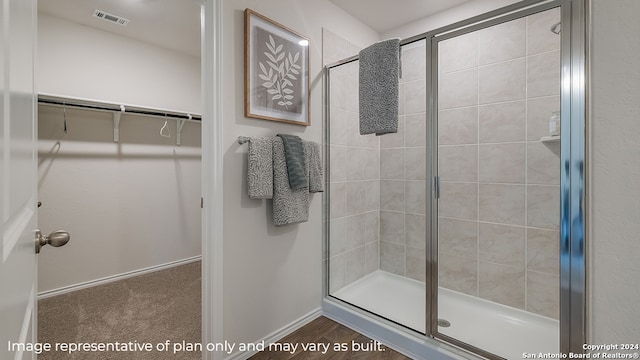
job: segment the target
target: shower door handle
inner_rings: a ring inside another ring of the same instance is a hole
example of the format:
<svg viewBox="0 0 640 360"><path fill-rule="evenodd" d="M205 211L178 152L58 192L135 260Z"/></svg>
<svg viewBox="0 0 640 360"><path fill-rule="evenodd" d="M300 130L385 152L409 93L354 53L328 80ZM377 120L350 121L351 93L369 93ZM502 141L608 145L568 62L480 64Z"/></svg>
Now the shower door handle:
<svg viewBox="0 0 640 360"><path fill-rule="evenodd" d="M53 232L48 235L43 235L40 230L36 230L36 242L35 246L36 254L38 254L41 248L45 245L50 245L54 247L60 247L65 245L69 242L70 238L70 234L66 231L62 230L58 230Z"/></svg>
<svg viewBox="0 0 640 360"><path fill-rule="evenodd" d="M438 176L437 175L434 179L434 193L435 199L439 199L440 197L440 177Z"/></svg>

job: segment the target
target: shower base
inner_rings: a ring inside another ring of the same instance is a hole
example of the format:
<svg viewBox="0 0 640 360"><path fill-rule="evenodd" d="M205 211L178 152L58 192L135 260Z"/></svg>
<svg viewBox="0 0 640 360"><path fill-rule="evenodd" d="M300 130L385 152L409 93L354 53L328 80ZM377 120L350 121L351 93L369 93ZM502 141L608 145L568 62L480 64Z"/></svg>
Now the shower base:
<svg viewBox="0 0 640 360"><path fill-rule="evenodd" d="M523 353L559 353L559 321L446 289L439 288L438 317L450 323L450 327L439 327L439 332L446 335L508 359L523 359ZM421 333L425 333L425 300L426 292L424 283L393 274L378 270L351 284L335 292L333 296Z"/></svg>

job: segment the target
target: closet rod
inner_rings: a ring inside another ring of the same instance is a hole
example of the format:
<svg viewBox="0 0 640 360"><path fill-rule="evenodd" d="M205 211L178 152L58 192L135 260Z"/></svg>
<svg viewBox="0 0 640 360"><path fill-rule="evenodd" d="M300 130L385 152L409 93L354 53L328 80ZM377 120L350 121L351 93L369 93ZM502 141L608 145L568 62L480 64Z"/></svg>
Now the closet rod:
<svg viewBox="0 0 640 360"><path fill-rule="evenodd" d="M38 102L39 104L63 107L69 107L112 112L121 112L123 107L125 113L140 115L160 117L165 118L191 120L201 122L202 118L200 114L196 115L192 114L146 108L134 106L123 106L116 104L111 104L64 98L55 98L48 96L38 95Z"/></svg>

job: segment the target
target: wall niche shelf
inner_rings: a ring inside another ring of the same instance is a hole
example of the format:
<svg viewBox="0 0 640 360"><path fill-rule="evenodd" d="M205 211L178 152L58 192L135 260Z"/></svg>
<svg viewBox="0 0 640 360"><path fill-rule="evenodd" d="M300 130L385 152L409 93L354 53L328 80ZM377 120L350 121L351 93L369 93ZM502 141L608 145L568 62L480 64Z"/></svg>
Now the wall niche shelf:
<svg viewBox="0 0 640 360"><path fill-rule="evenodd" d="M553 136L544 136L540 138L540 141L544 143L560 142L560 135L555 135Z"/></svg>

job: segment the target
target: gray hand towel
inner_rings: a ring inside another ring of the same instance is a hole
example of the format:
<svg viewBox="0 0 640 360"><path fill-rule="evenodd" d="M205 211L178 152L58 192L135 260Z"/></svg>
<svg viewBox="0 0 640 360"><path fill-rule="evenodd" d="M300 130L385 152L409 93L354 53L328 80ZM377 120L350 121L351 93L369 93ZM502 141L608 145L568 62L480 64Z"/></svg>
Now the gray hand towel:
<svg viewBox="0 0 640 360"><path fill-rule="evenodd" d="M388 133L397 133L398 125L398 102L400 67L400 39L390 39L373 44L359 52L359 103L360 135L372 134L381 135Z"/></svg>
<svg viewBox="0 0 640 360"><path fill-rule="evenodd" d="M306 166L305 162L304 145L302 140L299 136L284 134L278 134L277 136L281 138L284 146L284 149L289 182L291 189L297 189L308 188L309 183L307 173L305 170Z"/></svg>
<svg viewBox="0 0 640 360"><path fill-rule="evenodd" d="M309 170L309 192L313 193L318 192L324 192L324 184L323 169L321 153L319 144L311 141L305 141L306 162L307 162Z"/></svg>
<svg viewBox="0 0 640 360"><path fill-rule="evenodd" d="M309 210L309 191L307 188L297 189L291 189L290 187L284 148L282 137L275 137L273 140L273 220L275 225L279 226L307 221ZM308 173L308 167L302 170Z"/></svg>
<svg viewBox="0 0 640 360"><path fill-rule="evenodd" d="M273 195L273 162L272 158L273 142L272 138L250 138L248 145L247 170L247 180L248 194L251 199L271 199Z"/></svg>

